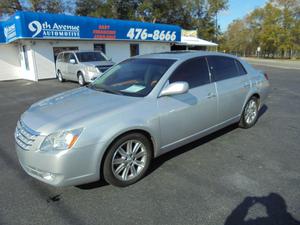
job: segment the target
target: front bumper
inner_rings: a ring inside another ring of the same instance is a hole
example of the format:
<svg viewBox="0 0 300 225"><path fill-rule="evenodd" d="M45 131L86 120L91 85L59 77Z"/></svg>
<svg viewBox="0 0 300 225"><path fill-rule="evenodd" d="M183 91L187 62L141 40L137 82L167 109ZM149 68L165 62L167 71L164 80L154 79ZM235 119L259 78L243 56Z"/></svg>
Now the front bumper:
<svg viewBox="0 0 300 225"><path fill-rule="evenodd" d="M82 184L92 182L98 180L100 172L96 155L95 146L87 146L83 148L72 148L72 149L60 152L42 152L38 150L31 150L27 151L16 145L16 149L19 161L23 169L31 176L41 181L54 186L69 186Z"/></svg>

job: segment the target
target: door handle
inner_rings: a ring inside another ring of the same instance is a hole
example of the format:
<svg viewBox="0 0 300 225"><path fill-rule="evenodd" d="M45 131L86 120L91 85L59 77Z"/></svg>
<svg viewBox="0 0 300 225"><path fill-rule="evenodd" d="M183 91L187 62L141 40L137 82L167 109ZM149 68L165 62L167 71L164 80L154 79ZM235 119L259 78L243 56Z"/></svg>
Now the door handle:
<svg viewBox="0 0 300 225"><path fill-rule="evenodd" d="M207 94L207 97L208 99L216 97L216 94L211 92Z"/></svg>

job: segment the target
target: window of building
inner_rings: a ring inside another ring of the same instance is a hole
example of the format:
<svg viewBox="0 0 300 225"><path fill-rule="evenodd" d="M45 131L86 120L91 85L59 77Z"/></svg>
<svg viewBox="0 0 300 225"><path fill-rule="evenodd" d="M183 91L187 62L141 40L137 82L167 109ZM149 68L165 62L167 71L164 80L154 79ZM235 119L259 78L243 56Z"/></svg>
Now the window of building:
<svg viewBox="0 0 300 225"><path fill-rule="evenodd" d="M139 55L139 44L130 44L130 54L131 58L133 56Z"/></svg>
<svg viewBox="0 0 300 225"><path fill-rule="evenodd" d="M101 43L99 43L101 44L98 43L94 44L94 51L100 51L104 53L105 55L106 53L106 48L105 44Z"/></svg>
<svg viewBox="0 0 300 225"><path fill-rule="evenodd" d="M171 83L179 81L184 81L188 83L190 88L199 87L197 86L204 85L211 82L210 81L209 74L207 63L205 58L203 57L199 57L201 58L192 59L185 62L179 66L171 76L169 80L170 84Z"/></svg>
<svg viewBox="0 0 300 225"><path fill-rule="evenodd" d="M27 46L23 45L22 48L24 55L24 59L26 71L27 69L29 71L30 70L29 65L28 55L28 51Z"/></svg>
<svg viewBox="0 0 300 225"><path fill-rule="evenodd" d="M207 57L209 65L214 81L218 81L231 78L234 77L236 77L240 75L238 70L234 59L229 57L219 56L210 56L208 57Z"/></svg>

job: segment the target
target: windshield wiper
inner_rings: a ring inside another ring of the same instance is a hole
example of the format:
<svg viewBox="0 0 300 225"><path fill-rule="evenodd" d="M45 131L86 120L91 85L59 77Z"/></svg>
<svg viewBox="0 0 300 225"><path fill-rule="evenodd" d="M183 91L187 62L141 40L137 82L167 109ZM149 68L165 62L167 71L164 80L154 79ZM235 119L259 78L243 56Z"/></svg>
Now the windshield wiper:
<svg viewBox="0 0 300 225"><path fill-rule="evenodd" d="M99 86L98 84L97 86L92 84L89 84L87 87L95 90L105 92L119 95L123 95L123 93L121 91L115 90L103 85Z"/></svg>

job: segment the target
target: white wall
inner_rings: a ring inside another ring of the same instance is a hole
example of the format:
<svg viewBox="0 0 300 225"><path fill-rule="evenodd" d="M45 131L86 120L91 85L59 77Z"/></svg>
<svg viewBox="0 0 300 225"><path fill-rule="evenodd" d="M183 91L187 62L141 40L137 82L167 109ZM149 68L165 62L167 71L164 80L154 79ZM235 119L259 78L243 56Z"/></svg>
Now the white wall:
<svg viewBox="0 0 300 225"><path fill-rule="evenodd" d="M9 44L5 45L0 45L0 80L6 80L19 79L21 78L20 67L21 67L20 60L19 50L17 45L15 44Z"/></svg>
<svg viewBox="0 0 300 225"><path fill-rule="evenodd" d="M79 50L86 51L94 51L94 43L103 43L106 47L106 55L111 58L115 62L117 63L130 57L130 43L135 43L139 44L140 54L146 54L155 52L170 51L170 43L150 42L139 42L117 41L94 41L52 40L36 40L32 41L26 40L22 40L16 44L0 45L0 79L15 79L19 78L24 79L34 80L52 78L56 78L53 47L78 47ZM24 52L22 46L26 45L29 64L29 69L26 70Z"/></svg>

